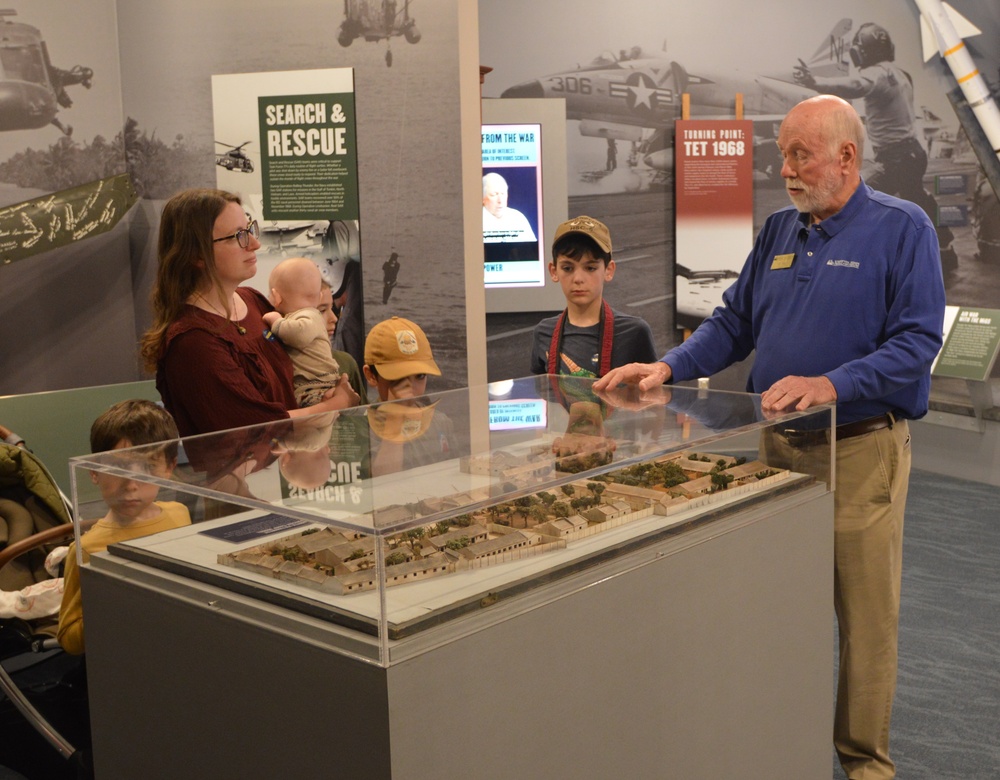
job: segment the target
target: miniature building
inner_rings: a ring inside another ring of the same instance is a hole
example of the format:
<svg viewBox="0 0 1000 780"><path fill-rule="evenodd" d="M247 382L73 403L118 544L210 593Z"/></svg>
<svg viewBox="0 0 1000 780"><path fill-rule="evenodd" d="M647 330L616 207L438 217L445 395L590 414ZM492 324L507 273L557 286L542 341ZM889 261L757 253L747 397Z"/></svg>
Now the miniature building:
<svg viewBox="0 0 1000 780"><path fill-rule="evenodd" d="M538 534L531 534L520 531L514 531L507 534L472 544L457 551L457 554L466 559L482 558L496 556L517 549L530 546L534 540L538 540Z"/></svg>
<svg viewBox="0 0 1000 780"><path fill-rule="evenodd" d="M603 523L614 518L618 513L609 505L603 504L586 510L581 514L589 521L595 523Z"/></svg>
<svg viewBox="0 0 1000 780"><path fill-rule="evenodd" d="M665 496L663 490L621 484L612 482L606 484L603 496L604 500L619 499L627 502L634 510L647 505L651 502L661 501Z"/></svg>
<svg viewBox="0 0 1000 780"><path fill-rule="evenodd" d="M406 581L411 582L453 572L456 568L454 563L447 555L436 553L429 556L386 568L386 578L387 584L398 584Z"/></svg>
<svg viewBox="0 0 1000 780"><path fill-rule="evenodd" d="M322 558L321 562L327 562L331 564L342 562L347 562L360 551L365 556L374 553L375 541L374 537L366 536L353 540L344 539L335 541L317 555Z"/></svg>
<svg viewBox="0 0 1000 780"><path fill-rule="evenodd" d="M759 460L745 463L739 466L735 466L725 470L725 474L733 476L737 480L753 477L756 473L771 471L775 471Z"/></svg>
<svg viewBox="0 0 1000 780"><path fill-rule="evenodd" d="M538 526L534 529L539 533L556 537L568 537L587 528L588 524L587 520L579 514L566 518L561 518L549 521Z"/></svg>
<svg viewBox="0 0 1000 780"><path fill-rule="evenodd" d="M719 460L723 461L731 466L735 461L734 457L707 453L689 453L677 459L677 463L684 471L696 473L707 474L717 467ZM692 456L698 456L692 460Z"/></svg>
<svg viewBox="0 0 1000 780"><path fill-rule="evenodd" d="M449 542L460 539L464 537L469 539L470 543L475 543L487 539L487 529L478 523L465 528L454 529L443 534L436 535L426 539L435 549L440 550L446 547Z"/></svg>
<svg viewBox="0 0 1000 780"><path fill-rule="evenodd" d="M409 520L415 517L413 509L407 506L395 505L376 509L373 513L376 526L388 526Z"/></svg>

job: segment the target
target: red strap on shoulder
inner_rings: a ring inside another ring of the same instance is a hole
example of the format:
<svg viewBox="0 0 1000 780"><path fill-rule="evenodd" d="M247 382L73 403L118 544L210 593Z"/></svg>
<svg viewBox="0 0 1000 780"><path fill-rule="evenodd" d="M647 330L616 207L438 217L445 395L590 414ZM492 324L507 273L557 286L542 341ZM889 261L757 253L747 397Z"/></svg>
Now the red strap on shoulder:
<svg viewBox="0 0 1000 780"><path fill-rule="evenodd" d="M548 353L548 357L547 374L558 374L558 369L559 355L563 330L568 310L564 310L560 315L555 325Z"/></svg>
<svg viewBox="0 0 1000 780"><path fill-rule="evenodd" d="M604 376L611 368L611 358L614 335L614 317L612 309L606 301L602 300L602 307L600 321L600 351L598 377ZM564 310L560 315L555 325L548 352L547 369L548 374L559 374L559 358L563 333L567 316L567 310Z"/></svg>
<svg viewBox="0 0 1000 780"><path fill-rule="evenodd" d="M614 317L612 309L607 302L602 300L601 341L599 371L597 376L602 377L611 370L611 359L614 336Z"/></svg>

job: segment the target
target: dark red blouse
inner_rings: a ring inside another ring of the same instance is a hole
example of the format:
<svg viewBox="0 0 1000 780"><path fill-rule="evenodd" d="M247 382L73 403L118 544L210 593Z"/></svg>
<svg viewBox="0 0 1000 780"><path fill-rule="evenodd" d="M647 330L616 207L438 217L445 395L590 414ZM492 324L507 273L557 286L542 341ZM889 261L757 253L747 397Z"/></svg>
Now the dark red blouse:
<svg viewBox="0 0 1000 780"><path fill-rule="evenodd" d="M157 369L156 386L167 410L173 415L182 437L288 418L288 410L297 408L293 391L293 366L280 342L264 339L263 313L274 310L264 296L252 288L238 287L237 292L247 305L248 315L237 323L189 305L178 319L169 326L165 338L164 352Z"/></svg>

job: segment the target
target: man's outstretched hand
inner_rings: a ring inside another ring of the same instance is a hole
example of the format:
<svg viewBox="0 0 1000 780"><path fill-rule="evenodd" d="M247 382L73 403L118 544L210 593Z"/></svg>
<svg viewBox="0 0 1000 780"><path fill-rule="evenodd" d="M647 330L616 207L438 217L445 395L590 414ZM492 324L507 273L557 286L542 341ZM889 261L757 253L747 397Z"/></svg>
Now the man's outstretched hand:
<svg viewBox="0 0 1000 780"><path fill-rule="evenodd" d="M595 392L600 392L613 389L623 384L630 385L637 385L640 391L648 391L664 383L670 379L672 374L671 369L666 363L660 361L652 363L633 363L613 369L594 383L593 388Z"/></svg>

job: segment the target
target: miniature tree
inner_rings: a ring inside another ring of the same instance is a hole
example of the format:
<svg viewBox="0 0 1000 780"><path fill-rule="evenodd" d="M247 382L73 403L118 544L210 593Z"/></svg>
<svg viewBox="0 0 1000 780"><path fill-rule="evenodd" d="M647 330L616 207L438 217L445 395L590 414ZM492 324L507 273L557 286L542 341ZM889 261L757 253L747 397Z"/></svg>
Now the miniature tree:
<svg viewBox="0 0 1000 780"><path fill-rule="evenodd" d="M416 556L418 554L422 546L417 541L426 535L426 528L417 526L402 533L402 538Z"/></svg>
<svg viewBox="0 0 1000 780"><path fill-rule="evenodd" d="M719 472L714 472L711 476L712 486L713 484L713 490L725 490L734 478L732 475L726 474Z"/></svg>
<svg viewBox="0 0 1000 780"><path fill-rule="evenodd" d="M566 484L568 485L562 485L561 490L567 497L575 495L575 489L573 485Z"/></svg>

